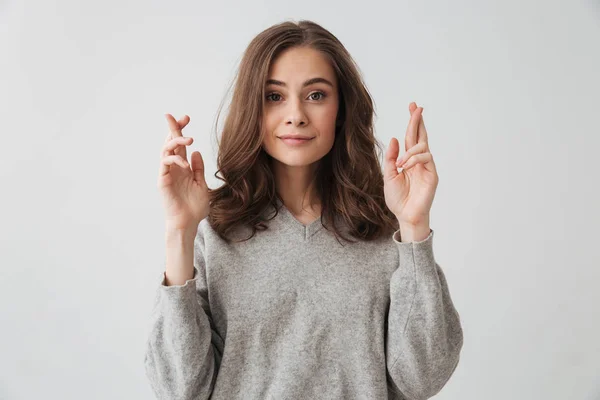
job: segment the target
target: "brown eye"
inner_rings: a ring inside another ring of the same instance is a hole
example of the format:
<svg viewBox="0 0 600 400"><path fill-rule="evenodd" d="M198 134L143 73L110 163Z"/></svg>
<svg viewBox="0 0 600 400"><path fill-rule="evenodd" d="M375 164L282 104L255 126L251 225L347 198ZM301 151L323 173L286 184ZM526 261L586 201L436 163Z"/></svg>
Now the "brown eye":
<svg viewBox="0 0 600 400"><path fill-rule="evenodd" d="M279 101L277 100L272 98L272 96L281 96L277 93L271 93L266 96L267 100L274 101Z"/></svg>
<svg viewBox="0 0 600 400"><path fill-rule="evenodd" d="M321 100L327 96L322 92L314 92L309 97L313 100L317 100L315 101ZM320 95L320 97L318 98L314 98L311 96L315 96L316 95Z"/></svg>

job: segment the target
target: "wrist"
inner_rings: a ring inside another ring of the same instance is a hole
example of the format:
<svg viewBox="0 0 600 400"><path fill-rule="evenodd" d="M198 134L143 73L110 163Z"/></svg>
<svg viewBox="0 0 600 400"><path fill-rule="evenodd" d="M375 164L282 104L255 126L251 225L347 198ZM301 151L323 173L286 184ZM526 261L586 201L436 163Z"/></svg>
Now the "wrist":
<svg viewBox="0 0 600 400"><path fill-rule="evenodd" d="M180 286L185 284L188 280L193 278L194 274L194 266L193 262L195 233L190 230L167 230L165 235L166 239L166 266L164 274L164 286Z"/></svg>
<svg viewBox="0 0 600 400"><path fill-rule="evenodd" d="M401 242L417 242L425 240L429 236L430 232L430 226L429 221L424 221L420 223L416 224L407 223L399 220L399 226Z"/></svg>
<svg viewBox="0 0 600 400"><path fill-rule="evenodd" d="M165 238L168 243L176 243L193 242L197 233L197 229L187 228L183 229L177 228L171 228L167 226L165 233Z"/></svg>

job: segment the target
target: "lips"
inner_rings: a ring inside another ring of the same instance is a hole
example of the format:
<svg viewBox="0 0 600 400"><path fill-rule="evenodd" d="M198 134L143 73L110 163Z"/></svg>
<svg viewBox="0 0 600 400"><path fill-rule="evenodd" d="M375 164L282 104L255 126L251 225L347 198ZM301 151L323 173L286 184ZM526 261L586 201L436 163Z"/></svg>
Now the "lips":
<svg viewBox="0 0 600 400"><path fill-rule="evenodd" d="M308 144L314 138L302 139L297 137L299 136L289 136L285 137L280 138L284 144L288 145L289 146L303 146Z"/></svg>
<svg viewBox="0 0 600 400"><path fill-rule="evenodd" d="M305 140L309 140L313 138L311 137L300 135L283 135L285 136L280 136L281 139L290 139Z"/></svg>

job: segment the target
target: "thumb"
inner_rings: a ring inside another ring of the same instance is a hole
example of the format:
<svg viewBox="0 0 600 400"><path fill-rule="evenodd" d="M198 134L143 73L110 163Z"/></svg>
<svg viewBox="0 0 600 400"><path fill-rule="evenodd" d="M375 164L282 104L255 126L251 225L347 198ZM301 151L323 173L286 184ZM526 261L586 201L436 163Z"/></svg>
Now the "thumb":
<svg viewBox="0 0 600 400"><path fill-rule="evenodd" d="M191 154L191 165L194 176L194 180L198 183L205 184L204 167L205 169L203 159L200 152L196 151Z"/></svg>
<svg viewBox="0 0 600 400"><path fill-rule="evenodd" d="M398 140L393 136L385 153L384 160L384 179L389 180L393 179L398 175L398 171L396 165L396 161L398 157L399 153L399 144Z"/></svg>

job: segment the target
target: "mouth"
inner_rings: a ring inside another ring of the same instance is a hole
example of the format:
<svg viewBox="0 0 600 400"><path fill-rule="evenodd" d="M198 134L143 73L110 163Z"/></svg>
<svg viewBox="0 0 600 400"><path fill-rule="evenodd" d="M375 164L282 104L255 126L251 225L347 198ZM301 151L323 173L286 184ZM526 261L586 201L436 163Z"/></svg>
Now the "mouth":
<svg viewBox="0 0 600 400"><path fill-rule="evenodd" d="M280 137L280 138L285 144L292 145L300 145L305 144L309 142L315 138L304 138L284 137Z"/></svg>

